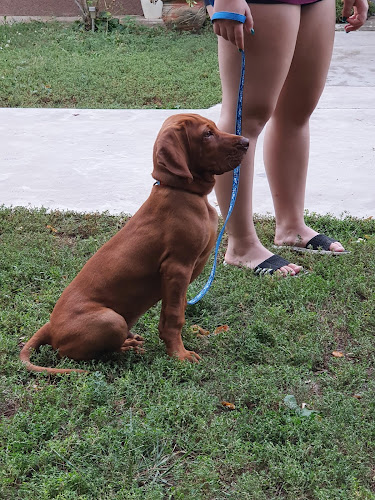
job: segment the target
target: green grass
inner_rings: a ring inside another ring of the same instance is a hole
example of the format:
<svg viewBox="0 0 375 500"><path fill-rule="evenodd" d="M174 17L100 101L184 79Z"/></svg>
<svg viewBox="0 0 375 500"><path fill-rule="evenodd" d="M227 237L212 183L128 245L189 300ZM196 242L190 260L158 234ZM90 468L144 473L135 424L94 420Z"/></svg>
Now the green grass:
<svg viewBox="0 0 375 500"><path fill-rule="evenodd" d="M209 23L200 33L181 33L160 28L145 27L128 20L120 28L109 33L83 31L74 26L55 23L48 24L35 22L27 24L0 25L0 107L50 107L73 108L136 108L196 109L211 107L221 101L221 91L217 58L217 45L216 38Z"/></svg>
<svg viewBox="0 0 375 500"><path fill-rule="evenodd" d="M200 34L180 33L159 28L146 28L128 21L121 30L106 34L102 32L91 33L75 29L70 25L34 23L28 24L0 25L0 107L51 107L96 108L205 108L220 102L221 92L218 72L216 40L211 28L204 29Z"/></svg>
<svg viewBox="0 0 375 500"><path fill-rule="evenodd" d="M102 362L78 363L60 358L47 346L32 358L41 366L85 367L91 374L50 377L27 372L17 359L21 345L46 321L58 297L89 257L128 220L106 214L84 214L2 207L0 215L0 499L55 499L238 500L298 500L375 499L374 365L375 293L375 221L346 217L339 219L308 214L305 219L317 230L339 238L353 253L339 258L282 253L312 271L298 279L257 278L250 271L219 267L211 292L195 306L188 307L183 333L185 345L202 355L200 364L181 363L167 357L157 333L160 306L156 306L141 318L134 330L146 338L146 354L115 355ZM198 35L144 28L127 23L122 31L92 34L62 25L35 23L0 27L0 106L103 108L163 107L168 108L202 108L218 103L221 97L216 56L216 39L209 28ZM257 219L257 232L266 246L271 247L275 220L262 217ZM310 418L303 417L283 402L286 395L294 395L298 403L316 411ZM229 325L229 331L199 339L190 327L197 324L212 332L217 326ZM189 290L190 298L201 288L209 272L210 265ZM222 400L235 404L233 412L223 407ZM340 350L345 356L336 359L331 352Z"/></svg>
<svg viewBox="0 0 375 500"><path fill-rule="evenodd" d="M0 499L209 499L315 499L375 499L375 378L375 221L307 215L307 223L342 240L352 253L341 258L293 254L293 259L312 271L309 275L294 279L260 278L245 270L219 267L211 292L195 306L187 307L184 343L203 357L199 364L181 363L167 357L157 334L159 306L152 308L133 329L146 338L146 354L113 355L109 360L84 363L61 359L47 346L32 357L38 364L62 367L83 367L91 370L90 374L51 377L27 372L17 359L20 347L45 321L62 291L93 252L125 223L127 218L103 214L83 214L19 208L0 209L0 394ZM305 404L318 413L306 419L283 404L286 395L294 395L299 405ZM258 218L256 227L264 244L272 245L273 218ZM212 332L219 325L229 324L229 331L199 339L190 329L195 323ZM189 288L190 297L201 288L209 271L209 265L202 276ZM226 410L221 401L234 403L234 411ZM331 356L335 349L344 353L342 359Z"/></svg>

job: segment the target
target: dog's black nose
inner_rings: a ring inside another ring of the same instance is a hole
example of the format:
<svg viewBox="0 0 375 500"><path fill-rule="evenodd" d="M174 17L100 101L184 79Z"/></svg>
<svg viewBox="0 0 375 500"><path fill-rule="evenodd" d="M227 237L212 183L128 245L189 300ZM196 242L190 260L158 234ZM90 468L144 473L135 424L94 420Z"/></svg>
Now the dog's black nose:
<svg viewBox="0 0 375 500"><path fill-rule="evenodd" d="M239 145L242 149L246 149L247 150L249 146L249 139L245 138L246 137L241 137L240 142L239 140Z"/></svg>

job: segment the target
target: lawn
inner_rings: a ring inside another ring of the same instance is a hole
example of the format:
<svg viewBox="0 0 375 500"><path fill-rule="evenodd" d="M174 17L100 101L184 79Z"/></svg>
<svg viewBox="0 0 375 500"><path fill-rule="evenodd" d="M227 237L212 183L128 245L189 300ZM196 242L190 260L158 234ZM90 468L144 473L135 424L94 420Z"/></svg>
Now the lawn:
<svg viewBox="0 0 375 500"><path fill-rule="evenodd" d="M57 298L91 255L129 220L127 215L87 214L0 206L0 499L156 500L337 500L375 500L375 340L375 219L338 218L306 213L307 224L341 240L352 253L340 257L297 255L283 249L282 255L303 265L310 273L299 278L257 277L251 271L221 266L226 242L221 247L216 279L208 295L195 306L188 306L183 334L185 346L202 355L200 364L182 363L167 357L157 331L160 305L149 310L133 330L146 338L144 354L114 355L105 360L81 363L59 358L48 346L32 356L35 363L46 366L86 368L91 373L50 377L27 372L18 360L19 348L48 318ZM92 34L57 25L30 24L0 27L0 106L145 107L206 107L221 100L213 35L208 29L200 35L171 33L128 25L122 32ZM273 217L256 217L257 232L265 245L271 248L274 231ZM201 289L210 271L211 260L202 275L189 289L189 299ZM164 71L166 60L170 68L181 67L181 71ZM197 325L211 334L197 335ZM296 399L296 405L290 404L290 395Z"/></svg>
<svg viewBox="0 0 375 500"><path fill-rule="evenodd" d="M199 34L167 32L163 29L150 29L127 21L120 31L114 31L109 34L86 32L67 25L33 23L0 26L0 107L139 108L205 108L220 102L221 94L216 51L216 38L209 27Z"/></svg>
<svg viewBox="0 0 375 500"><path fill-rule="evenodd" d="M215 283L206 298L187 309L184 343L203 357L199 364L182 363L167 357L157 334L159 305L143 316L134 330L146 338L146 354L115 356L101 362L81 363L58 359L48 346L32 357L38 364L62 367L83 367L92 371L89 375L50 376L29 374L18 361L19 347L47 320L56 300L90 255L128 220L126 216L116 217L105 214L82 214L3 208L0 212L0 278L1 282L0 413L0 497L6 499L265 499L375 499L374 367L375 359L375 221L346 217L341 220L311 215L306 219L318 229L338 236L352 252L340 258L307 255L295 257L311 273L300 278L281 279L255 276L249 271L219 267ZM270 247L275 222L270 218L260 218L256 223L262 240ZM283 402L286 396L294 395L300 408L304 402L315 413L305 417ZM204 283L210 266L188 292L192 297ZM194 324L210 331L210 336L199 337L193 329ZM228 325L230 330L214 334L216 327ZM234 404L234 410L222 405L222 401Z"/></svg>

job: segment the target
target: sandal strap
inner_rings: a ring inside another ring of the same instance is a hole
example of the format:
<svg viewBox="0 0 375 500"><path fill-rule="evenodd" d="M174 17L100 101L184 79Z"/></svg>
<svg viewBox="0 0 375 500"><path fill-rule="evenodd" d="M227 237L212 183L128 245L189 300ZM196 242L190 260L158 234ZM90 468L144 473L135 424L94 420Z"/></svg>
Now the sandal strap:
<svg viewBox="0 0 375 500"><path fill-rule="evenodd" d="M270 257L259 264L254 270L255 274L261 275L268 274L272 275L275 271L279 270L282 267L289 264L287 260L276 254Z"/></svg>
<svg viewBox="0 0 375 500"><path fill-rule="evenodd" d="M313 250L323 249L324 250L329 251L330 247L331 244L337 241L337 240L331 238L323 234L319 234L310 239L306 245L306 248L312 247Z"/></svg>

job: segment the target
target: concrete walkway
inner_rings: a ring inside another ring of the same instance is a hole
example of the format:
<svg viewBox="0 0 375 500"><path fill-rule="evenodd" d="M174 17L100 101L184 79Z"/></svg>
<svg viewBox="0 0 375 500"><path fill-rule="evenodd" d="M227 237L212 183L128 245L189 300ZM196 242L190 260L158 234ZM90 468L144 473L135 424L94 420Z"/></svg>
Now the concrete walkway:
<svg viewBox="0 0 375 500"><path fill-rule="evenodd" d="M147 197L153 183L151 176L153 143L163 120L177 110L102 110L52 109L14 109L2 108L0 112L0 203L9 206L45 207L83 211L109 211L113 213L123 212L133 214ZM311 121L311 155L306 197L306 208L311 212L341 216L344 212L359 217L375 216L375 31L360 31L355 33L336 32L334 54L324 93ZM262 136L258 144L254 186L255 212L259 214L273 213L273 206L262 161ZM217 121L220 111L220 104L206 110L192 110ZM217 203L213 193L210 202Z"/></svg>

